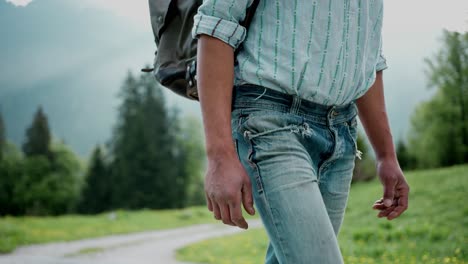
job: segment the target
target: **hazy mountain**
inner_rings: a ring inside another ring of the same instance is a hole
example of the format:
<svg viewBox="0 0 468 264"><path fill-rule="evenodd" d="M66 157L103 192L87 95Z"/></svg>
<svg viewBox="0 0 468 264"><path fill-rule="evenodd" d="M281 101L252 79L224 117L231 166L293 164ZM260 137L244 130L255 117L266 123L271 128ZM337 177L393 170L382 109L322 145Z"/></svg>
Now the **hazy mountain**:
<svg viewBox="0 0 468 264"><path fill-rule="evenodd" d="M118 90L123 79L129 70L135 73L142 67L152 61L154 47L150 25L147 30L142 30L107 12L94 9L78 8L72 1L54 0L39 0L33 2L25 8L15 7L0 0L0 35L3 36L0 42L0 109L3 113L7 127L8 138L18 144L22 143L25 129L31 122L32 116L38 105L42 105L48 116L55 137L64 140L82 155L87 155L96 143L104 143L109 139L112 126L115 122Z"/></svg>

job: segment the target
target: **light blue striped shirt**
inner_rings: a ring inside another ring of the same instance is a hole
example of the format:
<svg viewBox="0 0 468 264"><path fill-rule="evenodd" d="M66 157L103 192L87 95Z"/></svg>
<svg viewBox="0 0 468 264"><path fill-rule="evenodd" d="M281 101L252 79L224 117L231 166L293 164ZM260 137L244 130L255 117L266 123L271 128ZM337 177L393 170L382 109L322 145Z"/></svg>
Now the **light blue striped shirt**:
<svg viewBox="0 0 468 264"><path fill-rule="evenodd" d="M362 96L375 81L376 72L387 68L386 61L382 53L382 30L383 0L261 0L247 34L246 29L238 24L245 18L246 8L251 5L254 0L204 0L194 19L193 36L206 34L217 38L236 48L243 42L244 47L237 57L238 63L235 69L235 84L249 83L259 85L290 94L325 105L339 105L346 104Z"/></svg>

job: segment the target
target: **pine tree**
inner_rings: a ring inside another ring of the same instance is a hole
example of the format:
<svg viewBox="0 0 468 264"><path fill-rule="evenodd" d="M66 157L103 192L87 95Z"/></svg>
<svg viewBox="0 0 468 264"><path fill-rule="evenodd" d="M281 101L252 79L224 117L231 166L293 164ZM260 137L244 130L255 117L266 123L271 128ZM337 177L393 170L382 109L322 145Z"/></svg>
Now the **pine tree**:
<svg viewBox="0 0 468 264"><path fill-rule="evenodd" d="M47 117L43 111L41 106L39 107L34 117L33 121L31 125L27 130L26 135L26 140L23 146L23 150L24 154L28 157L41 155L49 158L50 159L52 155L50 149L51 136L48 122Z"/></svg>
<svg viewBox="0 0 468 264"><path fill-rule="evenodd" d="M156 87L154 80L151 76L145 75L136 80L130 72L120 92L123 102L119 109L119 118L111 143L111 155L113 159L111 166L113 181L113 201L114 207L133 208L172 208L181 206L181 200L186 200L180 191L180 184L185 184L184 177L178 174L178 167L182 165L176 161L177 149L174 135L171 133L173 129L169 119L162 91Z"/></svg>
<svg viewBox="0 0 468 264"><path fill-rule="evenodd" d="M111 199L111 188L109 174L100 146L97 146L93 152L88 170L85 179L84 186L82 190L81 199L78 208L79 212L84 213L99 213L104 211L110 209Z"/></svg>
<svg viewBox="0 0 468 264"><path fill-rule="evenodd" d="M138 133L140 129L137 123L139 111L140 97L138 90L138 85L137 81L131 73L128 73L127 77L122 87L119 95L123 101L119 109L119 115L110 145L112 160L110 168L112 176L112 206L116 208L130 208L134 202L131 199L135 188L132 164L132 156L137 155L139 146L135 145L140 137Z"/></svg>
<svg viewBox="0 0 468 264"><path fill-rule="evenodd" d="M2 162L5 151L6 145L6 136L5 127L2 114L0 111L0 162L1 160Z"/></svg>

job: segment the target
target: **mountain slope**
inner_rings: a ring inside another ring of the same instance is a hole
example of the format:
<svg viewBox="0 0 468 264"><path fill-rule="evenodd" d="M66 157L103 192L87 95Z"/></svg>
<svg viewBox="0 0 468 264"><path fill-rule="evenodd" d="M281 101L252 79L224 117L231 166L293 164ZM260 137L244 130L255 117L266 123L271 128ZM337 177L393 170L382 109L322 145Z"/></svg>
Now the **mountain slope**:
<svg viewBox="0 0 468 264"><path fill-rule="evenodd" d="M42 105L49 117L52 129L56 137L63 139L81 154L86 155L96 142L104 142L108 139L115 115L116 97L120 84L128 70L136 72L146 63L152 61L153 45L151 30L139 30L135 28L109 13L103 11L76 7L68 1L52 0L33 1L27 8L18 8L0 1L0 31L5 40L0 42L0 58L2 62L0 70L0 108L5 118L7 126L8 138L18 144L22 142L25 127L30 123L33 113L38 105Z"/></svg>

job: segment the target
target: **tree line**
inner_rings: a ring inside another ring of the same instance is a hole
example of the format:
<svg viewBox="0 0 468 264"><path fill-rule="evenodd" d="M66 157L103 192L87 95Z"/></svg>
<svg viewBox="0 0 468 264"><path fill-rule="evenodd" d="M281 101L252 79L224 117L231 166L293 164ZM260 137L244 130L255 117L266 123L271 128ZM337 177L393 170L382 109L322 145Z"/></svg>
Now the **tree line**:
<svg viewBox="0 0 468 264"><path fill-rule="evenodd" d="M204 203L203 182L202 174L205 162L201 131L198 120L191 118L181 118L177 110L167 107L163 93L155 84L153 77L147 74L137 77L129 73L120 90L121 105L119 107L118 118L110 140L103 146L97 144L86 167L63 142L53 141L47 117L43 109L39 107L30 126L25 133L25 140L20 150L6 140L5 125L0 113L0 215L54 215L68 213L96 213L117 209L138 209L143 208L156 209L177 208Z"/></svg>
<svg viewBox="0 0 468 264"><path fill-rule="evenodd" d="M411 128L406 141L402 140L397 145L397 153L399 157L399 161L403 168L407 169L430 168L447 166L468 163L468 36L468 32L463 33L444 31L442 38L443 44L439 51L431 58L426 59L426 72L429 88L436 90L432 98L418 105L411 117Z"/></svg>
<svg viewBox="0 0 468 264"><path fill-rule="evenodd" d="M6 141L5 125L0 114L0 215L10 214L15 215L26 214L30 215L59 214L71 211L73 202L79 194L80 172L82 165L71 150L64 144L59 142L51 143L51 136L46 115L40 106L32 123L26 132L26 139L21 152L12 144Z"/></svg>

